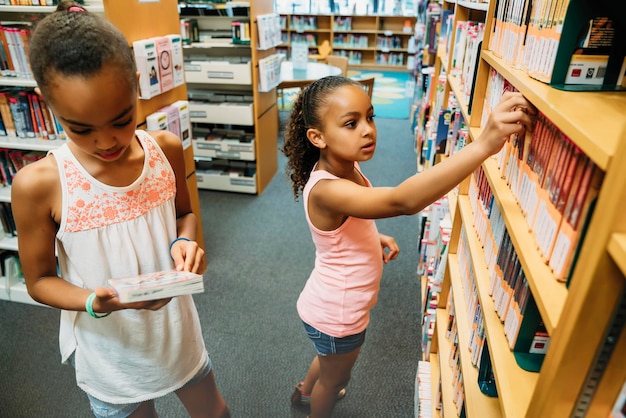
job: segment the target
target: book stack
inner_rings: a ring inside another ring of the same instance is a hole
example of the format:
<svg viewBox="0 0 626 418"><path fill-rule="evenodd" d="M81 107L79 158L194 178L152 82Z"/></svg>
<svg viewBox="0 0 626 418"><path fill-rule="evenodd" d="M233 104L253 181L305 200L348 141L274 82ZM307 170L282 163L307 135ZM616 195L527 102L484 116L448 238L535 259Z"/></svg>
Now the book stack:
<svg viewBox="0 0 626 418"><path fill-rule="evenodd" d="M184 295L199 293L204 292L203 276L195 273L173 270L167 270L158 272L122 278L109 279L108 284L116 293L121 303L127 303L169 298Z"/></svg>
<svg viewBox="0 0 626 418"><path fill-rule="evenodd" d="M57 139L65 139L66 135L54 114L41 97L33 92L14 88L7 88L0 91L0 136L5 136L23 138L34 138L50 140Z"/></svg>
<svg viewBox="0 0 626 418"><path fill-rule="evenodd" d="M32 78L32 72L30 68L30 63L28 55L28 47L33 27L29 24L10 24L4 23L0 25L0 75L7 76L25 78L29 79Z"/></svg>
<svg viewBox="0 0 626 418"><path fill-rule="evenodd" d="M449 315L447 326L447 337L451 344L449 357L448 360L448 366L452 369L453 375L452 379L453 387L453 394L452 398L456 409L457 416L464 416L465 406L465 394L463 376L461 368L461 357L458 331L455 312L454 314L454 296L450 288L450 291L447 300L447 308Z"/></svg>
<svg viewBox="0 0 626 418"><path fill-rule="evenodd" d="M46 153L42 151L31 151L7 149L0 149L0 182L2 186L11 186L13 178L18 171L26 165L45 157Z"/></svg>

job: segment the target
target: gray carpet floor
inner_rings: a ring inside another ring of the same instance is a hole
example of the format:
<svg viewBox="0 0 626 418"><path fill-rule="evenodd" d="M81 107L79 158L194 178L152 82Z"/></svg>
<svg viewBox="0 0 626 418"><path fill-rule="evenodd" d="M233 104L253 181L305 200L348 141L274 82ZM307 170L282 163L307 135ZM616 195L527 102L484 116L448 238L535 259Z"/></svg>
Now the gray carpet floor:
<svg viewBox="0 0 626 418"><path fill-rule="evenodd" d="M284 157L280 154L278 172L262 196L200 190L203 224L208 262L205 293L195 297L202 324L205 341L213 361L218 385L235 418L263 418L306 417L305 413L290 407L289 398L296 383L303 378L314 352L296 313L295 302L314 262L314 250L304 217L302 204L294 202L284 170ZM376 221L380 232L394 236L400 245L401 253L398 259L385 266L378 305L374 308L365 344L353 372L347 396L336 405L334 417L395 418L413 417L415 371L420 357L420 286L416 275L418 219L414 216ZM58 347L58 311L29 305L0 301L0 417L58 417L69 418L90 416L87 398L76 386L72 367L61 365ZM375 186L394 186L415 172L415 160L408 120L378 119L378 146L374 159L361 167ZM174 394L156 401L160 416L164 418L186 417L185 411Z"/></svg>

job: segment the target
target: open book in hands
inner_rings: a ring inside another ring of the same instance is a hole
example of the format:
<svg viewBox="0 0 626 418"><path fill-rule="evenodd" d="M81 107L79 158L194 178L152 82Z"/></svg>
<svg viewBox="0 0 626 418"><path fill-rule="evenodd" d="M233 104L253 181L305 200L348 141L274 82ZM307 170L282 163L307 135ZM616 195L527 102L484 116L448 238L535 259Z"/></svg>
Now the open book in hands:
<svg viewBox="0 0 626 418"><path fill-rule="evenodd" d="M173 270L168 270L146 274L113 279L108 280L109 284L116 292L121 303L127 303L167 298L189 294L200 293L204 291L203 276L195 273Z"/></svg>

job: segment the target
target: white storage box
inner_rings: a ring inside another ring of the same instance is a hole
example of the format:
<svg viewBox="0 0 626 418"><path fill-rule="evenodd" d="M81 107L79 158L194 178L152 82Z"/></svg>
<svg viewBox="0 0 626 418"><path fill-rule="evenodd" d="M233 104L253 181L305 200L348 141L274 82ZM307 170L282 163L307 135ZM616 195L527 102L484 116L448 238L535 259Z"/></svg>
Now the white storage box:
<svg viewBox="0 0 626 418"><path fill-rule="evenodd" d="M224 61L192 61L184 63L185 73L185 78L187 83L191 83L241 85L252 85L251 68L251 63L231 63Z"/></svg>
<svg viewBox="0 0 626 418"><path fill-rule="evenodd" d="M237 125L254 126L253 103L237 103L233 102L213 103L190 101L189 106L191 122L202 123L231 124Z"/></svg>

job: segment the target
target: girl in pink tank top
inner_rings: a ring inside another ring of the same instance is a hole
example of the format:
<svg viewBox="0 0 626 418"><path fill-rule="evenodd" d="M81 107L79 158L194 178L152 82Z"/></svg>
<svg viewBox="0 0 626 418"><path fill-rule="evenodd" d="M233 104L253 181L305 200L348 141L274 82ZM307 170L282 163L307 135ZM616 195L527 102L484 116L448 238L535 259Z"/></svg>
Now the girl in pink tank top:
<svg viewBox="0 0 626 418"><path fill-rule="evenodd" d="M311 418L330 417L337 399L341 399L364 340L370 311L376 302L383 264L398 257L399 249L394 238L378 233L374 219L416 214L448 192L469 175L487 158L499 151L510 135L520 134L532 125L533 106L519 93L506 93L492 112L480 137L437 166L408 178L396 187L372 187L359 169L358 163L370 160L374 154L377 136L372 103L360 84L346 77L330 76L318 80L302 90L295 103L286 129L283 152L288 158L287 167L296 201L302 192L306 217L316 249L316 263L297 301L298 312L317 352L303 381L297 384L291 399L293 405L310 408Z"/></svg>

